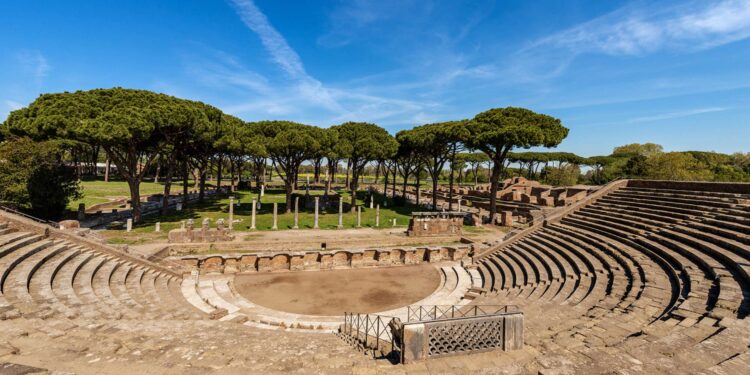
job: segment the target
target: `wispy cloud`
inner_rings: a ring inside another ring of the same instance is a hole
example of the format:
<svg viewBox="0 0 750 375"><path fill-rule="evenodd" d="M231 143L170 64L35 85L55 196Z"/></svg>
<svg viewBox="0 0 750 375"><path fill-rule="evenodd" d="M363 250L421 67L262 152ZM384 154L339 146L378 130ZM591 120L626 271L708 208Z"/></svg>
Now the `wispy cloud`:
<svg viewBox="0 0 750 375"><path fill-rule="evenodd" d="M709 107L707 108L701 108L689 110L664 113L654 115L634 118L627 121L629 123L636 123L649 122L669 119L687 117L701 114L726 111L729 108L719 107Z"/></svg>
<svg viewBox="0 0 750 375"><path fill-rule="evenodd" d="M577 56L589 53L611 55L643 55L662 50L693 51L704 50L750 37L750 0L725 0L716 2L693 1L668 7L657 8L652 4L645 6L639 4L627 6L574 27L535 41L518 51L514 63L523 67L523 71L534 77L544 78L560 75Z"/></svg>
<svg viewBox="0 0 750 375"><path fill-rule="evenodd" d="M372 94L360 88L354 89L344 86L334 86L326 85L307 72L300 56L288 43L281 33L273 27L271 23L252 0L230 0L243 23L258 36L264 48L269 54L273 62L285 73L290 82L274 82L271 90L271 82L266 82L266 78L246 68L235 58L225 53L217 53L213 58L214 62L193 61L188 67L194 74L200 77L203 84L228 85L253 90L244 101L227 105L223 108L231 113L238 114L248 113L255 115L280 116L293 119L305 115L304 122L317 121L319 125L327 125L350 120L379 122L384 125L395 122L414 121L413 113L421 113L431 106L429 102L400 99ZM310 109L314 109L318 118L310 118Z"/></svg>
<svg viewBox="0 0 750 375"><path fill-rule="evenodd" d="M31 76L37 84L41 84L43 80L48 74L51 68L44 55L39 50L27 50L18 53L16 56L16 60L19 65L21 71Z"/></svg>
<svg viewBox="0 0 750 375"><path fill-rule="evenodd" d="M340 104L335 101L330 93L318 80L307 74L299 56L289 45L285 39L271 24L266 16L260 10L252 0L232 0L233 5L244 24L258 35L264 47L270 54L274 62L280 66L292 79L298 82L298 93L332 110L342 110Z"/></svg>

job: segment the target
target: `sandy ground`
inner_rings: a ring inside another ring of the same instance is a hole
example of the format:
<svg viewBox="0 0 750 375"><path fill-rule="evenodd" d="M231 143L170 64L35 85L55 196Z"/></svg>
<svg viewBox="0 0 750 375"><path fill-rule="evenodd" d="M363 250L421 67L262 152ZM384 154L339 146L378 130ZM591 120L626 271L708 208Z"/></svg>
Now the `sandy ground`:
<svg viewBox="0 0 750 375"><path fill-rule="evenodd" d="M421 300L436 290L440 281L439 270L432 265L417 265L385 268L348 269L327 271L236 275L235 285L238 292L253 302L266 307L289 312L312 315L341 315L345 312L356 312L365 313L383 311L407 305Z"/></svg>

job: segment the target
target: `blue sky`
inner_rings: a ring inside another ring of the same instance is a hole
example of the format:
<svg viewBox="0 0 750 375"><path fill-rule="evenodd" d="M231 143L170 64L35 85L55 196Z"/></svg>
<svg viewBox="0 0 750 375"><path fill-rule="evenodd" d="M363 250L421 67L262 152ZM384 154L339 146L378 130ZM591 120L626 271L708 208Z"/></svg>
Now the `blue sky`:
<svg viewBox="0 0 750 375"><path fill-rule="evenodd" d="M429 122L467 118L492 107L521 106L558 117L572 132L558 149L586 155L608 154L614 146L635 142L657 142L669 150L750 151L750 1L438 1L275 1L271 0L91 1L86 2L3 0L0 11L0 119L43 93L116 86L147 89L210 103L246 120L287 119L324 127L350 120L375 122L392 132Z"/></svg>

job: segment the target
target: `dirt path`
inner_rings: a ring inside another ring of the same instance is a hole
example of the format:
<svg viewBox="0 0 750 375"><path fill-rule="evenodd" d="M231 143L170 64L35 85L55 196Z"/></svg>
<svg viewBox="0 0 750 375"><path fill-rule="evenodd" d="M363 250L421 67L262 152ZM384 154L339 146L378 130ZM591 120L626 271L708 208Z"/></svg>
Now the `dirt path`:
<svg viewBox="0 0 750 375"><path fill-rule="evenodd" d="M238 275L235 279L235 285L239 293L256 304L282 311L313 315L341 315L345 312L356 312L367 313L387 310L407 305L419 301L433 292L439 286L440 278L439 270L431 265L417 265L383 268L371 268L325 271Z"/></svg>

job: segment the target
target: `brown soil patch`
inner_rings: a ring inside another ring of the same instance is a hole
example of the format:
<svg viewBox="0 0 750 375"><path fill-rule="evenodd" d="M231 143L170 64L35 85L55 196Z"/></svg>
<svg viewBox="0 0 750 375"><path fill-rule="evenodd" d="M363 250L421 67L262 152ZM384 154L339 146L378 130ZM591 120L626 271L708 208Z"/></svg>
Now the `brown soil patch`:
<svg viewBox="0 0 750 375"><path fill-rule="evenodd" d="M358 312L365 313L382 311L397 308L419 301L434 292L440 283L440 271L430 264L423 265L376 268L348 269L344 270L236 275L235 286L238 292L251 301L260 305L282 311L311 315L341 315L345 312Z"/></svg>

